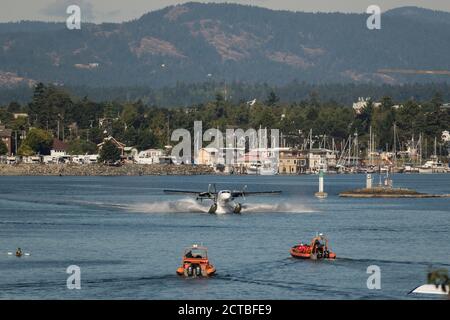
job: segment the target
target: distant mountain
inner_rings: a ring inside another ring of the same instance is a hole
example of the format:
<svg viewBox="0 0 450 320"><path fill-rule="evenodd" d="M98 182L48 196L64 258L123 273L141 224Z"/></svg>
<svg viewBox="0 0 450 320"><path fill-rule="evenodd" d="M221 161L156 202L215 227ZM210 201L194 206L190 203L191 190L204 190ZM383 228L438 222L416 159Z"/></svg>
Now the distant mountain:
<svg viewBox="0 0 450 320"><path fill-rule="evenodd" d="M411 6L406 7L402 7L390 10L385 13L385 15L390 16L396 16L406 18L413 20L417 22L426 23L439 23L450 24L450 12L437 11L428 9Z"/></svg>
<svg viewBox="0 0 450 320"><path fill-rule="evenodd" d="M382 29L373 31L366 29L367 14L313 13L278 11L234 4L213 4L187 3L148 13L136 20L122 23L83 24L80 31L67 30L63 23L26 22L0 24L0 87L12 86L19 82L31 84L40 81L76 86L146 86L159 87L184 82L188 83L210 81L238 81L251 83L262 82L279 85L295 80L316 83L340 82L397 84L406 82L449 81L450 75L420 75L378 71L382 69L450 70L450 27L448 13L408 7L391 10L382 16Z"/></svg>

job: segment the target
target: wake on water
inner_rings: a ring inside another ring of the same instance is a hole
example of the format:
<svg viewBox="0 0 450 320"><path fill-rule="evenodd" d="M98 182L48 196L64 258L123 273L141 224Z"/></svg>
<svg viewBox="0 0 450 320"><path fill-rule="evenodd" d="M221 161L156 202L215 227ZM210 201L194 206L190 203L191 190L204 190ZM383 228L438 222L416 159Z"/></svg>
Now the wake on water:
<svg viewBox="0 0 450 320"><path fill-rule="evenodd" d="M144 203L125 205L120 207L128 211L143 213L208 213L211 203L207 202L202 203L190 198L188 199L182 199L175 201L159 201ZM243 213L305 213L314 212L314 210L310 209L299 203L289 202L285 202L281 203L243 203Z"/></svg>

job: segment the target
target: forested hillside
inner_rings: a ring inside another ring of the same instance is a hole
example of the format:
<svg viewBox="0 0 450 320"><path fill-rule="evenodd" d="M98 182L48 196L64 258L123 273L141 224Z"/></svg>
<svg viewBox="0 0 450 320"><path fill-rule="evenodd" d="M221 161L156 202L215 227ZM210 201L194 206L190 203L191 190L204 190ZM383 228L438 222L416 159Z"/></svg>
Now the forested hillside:
<svg viewBox="0 0 450 320"><path fill-rule="evenodd" d="M311 83L358 83L393 84L450 80L450 75L408 74L380 71L384 69L450 70L450 50L448 13L414 8L397 9L382 15L382 30L369 31L366 26L367 14L315 13L276 11L256 7L233 4L210 4L188 3L144 14L140 19L122 23L83 24L81 30L68 30L64 24L32 22L0 24L0 87L15 87L19 85L31 85L37 82L64 84L72 86L117 87L145 86L155 88L174 85L178 82L186 83L221 82L267 83L271 85L284 85L294 80Z"/></svg>

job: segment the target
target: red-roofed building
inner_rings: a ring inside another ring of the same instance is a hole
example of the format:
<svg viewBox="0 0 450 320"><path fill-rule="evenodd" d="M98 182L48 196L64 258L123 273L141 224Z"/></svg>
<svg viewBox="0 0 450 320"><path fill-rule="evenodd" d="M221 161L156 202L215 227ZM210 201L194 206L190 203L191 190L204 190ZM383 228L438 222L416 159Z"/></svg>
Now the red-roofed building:
<svg viewBox="0 0 450 320"><path fill-rule="evenodd" d="M58 157L65 156L67 155L68 145L64 142L55 138L53 141L53 144L51 149L51 153L50 153L52 157Z"/></svg>

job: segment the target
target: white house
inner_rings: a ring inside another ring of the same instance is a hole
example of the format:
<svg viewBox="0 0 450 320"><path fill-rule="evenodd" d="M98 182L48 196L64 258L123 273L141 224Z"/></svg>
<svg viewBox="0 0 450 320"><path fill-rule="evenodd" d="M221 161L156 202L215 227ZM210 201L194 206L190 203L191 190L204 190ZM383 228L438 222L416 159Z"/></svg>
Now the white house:
<svg viewBox="0 0 450 320"><path fill-rule="evenodd" d="M50 151L50 156L54 158L58 158L67 156L67 151L68 147L67 144L60 140L54 138L52 147Z"/></svg>
<svg viewBox="0 0 450 320"><path fill-rule="evenodd" d="M329 167L336 167L337 163L336 154L332 150L321 148L313 149L309 150L308 155L308 169L312 172L319 172L319 170L324 170L322 171L327 172Z"/></svg>
<svg viewBox="0 0 450 320"><path fill-rule="evenodd" d="M443 142L450 142L450 132L446 130L447 131L443 131L442 134L441 138Z"/></svg>
<svg viewBox="0 0 450 320"><path fill-rule="evenodd" d="M160 158L164 155L164 151L161 149L149 149L139 152L136 157L135 155L134 161L135 160L137 164L155 164L159 163Z"/></svg>

